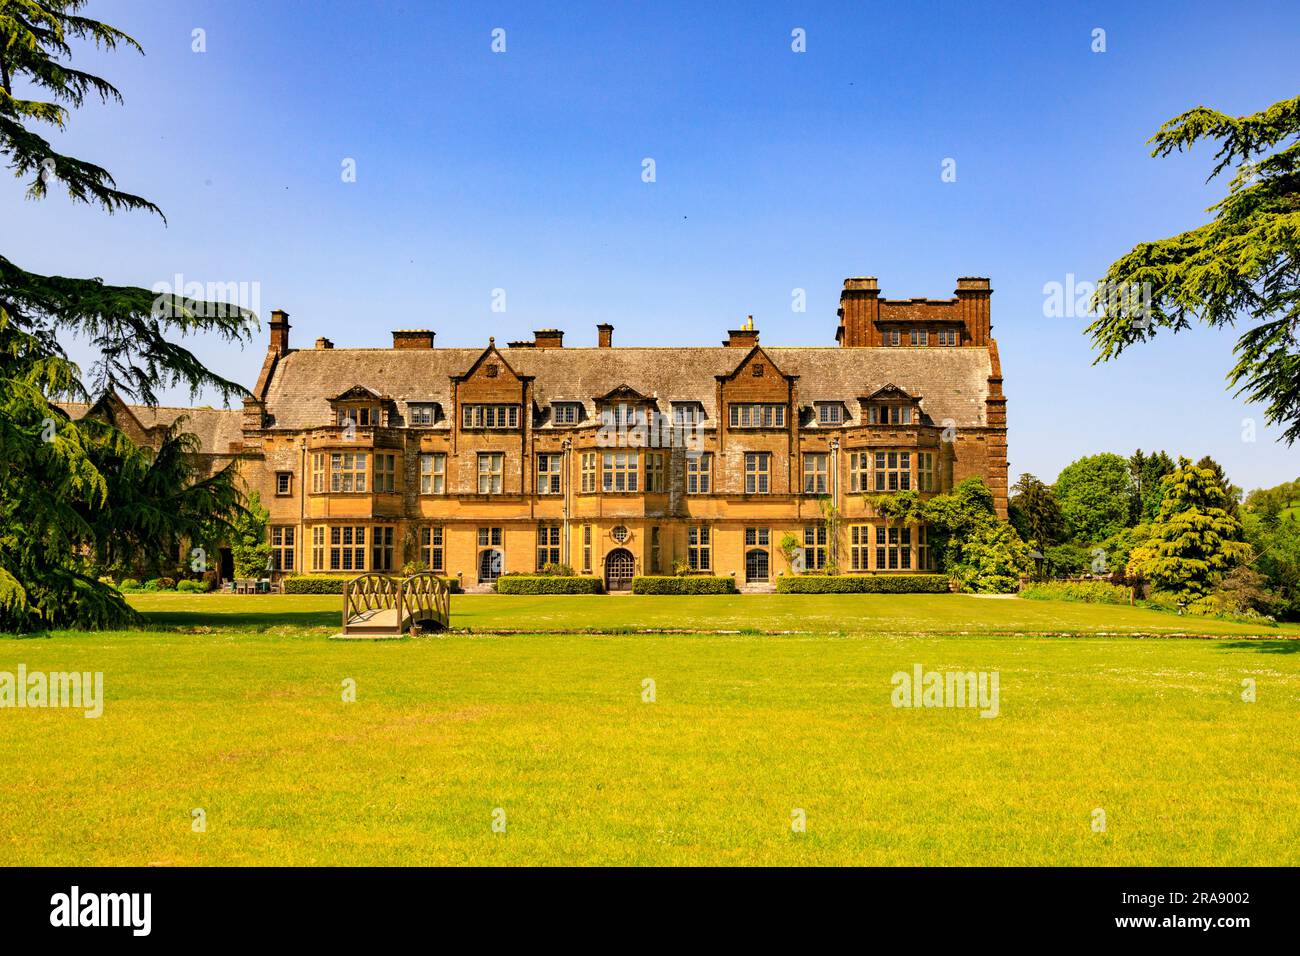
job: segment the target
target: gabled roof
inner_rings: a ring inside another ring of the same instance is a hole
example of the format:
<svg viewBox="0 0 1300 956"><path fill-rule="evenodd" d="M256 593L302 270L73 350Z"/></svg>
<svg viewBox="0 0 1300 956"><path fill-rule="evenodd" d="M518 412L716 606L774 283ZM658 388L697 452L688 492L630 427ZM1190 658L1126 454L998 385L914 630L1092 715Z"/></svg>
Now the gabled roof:
<svg viewBox="0 0 1300 956"><path fill-rule="evenodd" d="M905 399L911 401L921 401L921 395L913 394L893 384L887 384L868 394L859 398L860 401L889 400Z"/></svg>
<svg viewBox="0 0 1300 956"><path fill-rule="evenodd" d="M763 346L763 352L785 375L798 375L799 402L846 401L874 393L891 384L912 395L925 394L923 409L936 421L950 418L959 426L974 427L984 425L992 362L988 349L972 347L932 348L794 347ZM588 420L596 418L596 399L625 384L639 393L676 401L699 401L710 421L718 421L717 378L736 371L738 349L717 346L672 348L602 348L506 349L495 353L518 375L532 377L535 403L544 406L556 401L582 403ZM364 381L382 389L402 407L408 403L437 401L449 407L452 379L461 379L490 353L476 348L399 349L336 349L292 351L280 360L267 386L266 405L278 428L308 428L331 420L326 395L332 394L340 381Z"/></svg>
<svg viewBox="0 0 1300 956"><path fill-rule="evenodd" d="M619 385L602 395L595 396L595 400L599 402L632 401L645 402L654 400L653 396L645 395L625 383Z"/></svg>
<svg viewBox="0 0 1300 956"><path fill-rule="evenodd" d="M326 399L330 402L353 400L364 400L381 401L386 400L384 396L365 386L355 385L331 398Z"/></svg>

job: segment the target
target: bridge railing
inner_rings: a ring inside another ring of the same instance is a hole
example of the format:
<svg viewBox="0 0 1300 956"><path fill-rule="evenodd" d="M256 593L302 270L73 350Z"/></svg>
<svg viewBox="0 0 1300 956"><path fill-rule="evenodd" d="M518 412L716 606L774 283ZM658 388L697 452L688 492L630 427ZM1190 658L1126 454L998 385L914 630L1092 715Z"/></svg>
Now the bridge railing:
<svg viewBox="0 0 1300 956"><path fill-rule="evenodd" d="M433 620L445 628L450 624L450 586L446 581L431 572L420 572L403 579L399 582L398 599L401 610L399 619L424 620Z"/></svg>
<svg viewBox="0 0 1300 956"><path fill-rule="evenodd" d="M345 628L355 617L368 611L374 611L396 607L400 588L399 578L378 572L370 572L344 582L343 624Z"/></svg>
<svg viewBox="0 0 1300 956"><path fill-rule="evenodd" d="M447 581L430 572L421 572L404 578L371 571L349 580L344 585L343 625L345 629L359 616L366 613L394 608L398 609L396 625L399 629L406 620L411 622L433 620L445 629L450 623L450 586Z"/></svg>

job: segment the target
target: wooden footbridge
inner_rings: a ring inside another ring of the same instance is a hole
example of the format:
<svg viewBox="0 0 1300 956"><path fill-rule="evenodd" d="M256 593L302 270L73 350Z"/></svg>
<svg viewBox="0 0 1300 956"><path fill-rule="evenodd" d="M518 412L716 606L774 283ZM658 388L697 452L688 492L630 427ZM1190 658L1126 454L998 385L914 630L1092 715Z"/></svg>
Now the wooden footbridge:
<svg viewBox="0 0 1300 956"><path fill-rule="evenodd" d="M344 585L343 631L337 638L395 638L420 630L446 630L450 620L450 587L448 582L429 572L421 572L408 577L397 577L373 571L350 580Z"/></svg>

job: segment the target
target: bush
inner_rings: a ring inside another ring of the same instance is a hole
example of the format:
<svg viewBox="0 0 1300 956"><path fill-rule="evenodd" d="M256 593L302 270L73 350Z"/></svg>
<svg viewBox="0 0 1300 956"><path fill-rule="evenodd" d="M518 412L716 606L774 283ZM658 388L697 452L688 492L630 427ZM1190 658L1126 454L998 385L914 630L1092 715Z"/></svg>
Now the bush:
<svg viewBox="0 0 1300 956"><path fill-rule="evenodd" d="M160 590L175 590L177 586L177 580L174 578L164 576L156 579L157 588Z"/></svg>
<svg viewBox="0 0 1300 956"><path fill-rule="evenodd" d="M838 593L948 593L950 589L949 580L944 574L887 574L867 576L841 575L805 575L783 576L777 579L776 593L799 593L803 594Z"/></svg>
<svg viewBox="0 0 1300 956"><path fill-rule="evenodd" d="M342 576L304 575L287 577L284 581L284 594L342 594L347 578Z"/></svg>
<svg viewBox="0 0 1300 956"><path fill-rule="evenodd" d="M124 578L118 586L121 591L132 591L141 589L141 584L139 580L132 578Z"/></svg>
<svg viewBox="0 0 1300 956"><path fill-rule="evenodd" d="M178 592L191 593L206 593L208 587L206 583L200 580L184 579L177 582L176 589Z"/></svg>
<svg viewBox="0 0 1300 956"><path fill-rule="evenodd" d="M317 595L332 594L342 595L345 583L350 580L351 576L307 575L286 577L283 582L285 594L313 594ZM460 593L459 580L454 578L440 578L450 586L451 593Z"/></svg>
<svg viewBox="0 0 1300 956"><path fill-rule="evenodd" d="M732 594L737 592L733 577L707 576L638 576L633 578L632 587L633 594L650 595L677 594Z"/></svg>
<svg viewBox="0 0 1300 956"><path fill-rule="evenodd" d="M1020 592L1021 597L1033 600L1058 600L1091 603L1114 604L1128 604L1130 600L1130 589L1125 587L1102 581L1090 581L1086 582L1044 582L1031 585Z"/></svg>
<svg viewBox="0 0 1300 956"><path fill-rule="evenodd" d="M551 594L600 594L603 589L601 579L594 577L584 577L541 574L536 575L512 574L499 577L496 583L496 592L500 594L528 595Z"/></svg>

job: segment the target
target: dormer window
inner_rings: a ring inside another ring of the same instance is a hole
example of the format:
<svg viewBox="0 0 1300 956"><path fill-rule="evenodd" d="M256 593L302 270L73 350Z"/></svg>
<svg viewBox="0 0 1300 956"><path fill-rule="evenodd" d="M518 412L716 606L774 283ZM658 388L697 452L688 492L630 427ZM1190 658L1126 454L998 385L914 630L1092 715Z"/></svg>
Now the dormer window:
<svg viewBox="0 0 1300 956"><path fill-rule="evenodd" d="M634 427L644 422L645 416L643 409L639 405L623 402L610 404L604 408L601 415L603 424L608 427L622 428L627 427Z"/></svg>
<svg viewBox="0 0 1300 956"><path fill-rule="evenodd" d="M437 406L433 403L409 404L409 414L408 423L412 426L432 426L435 422Z"/></svg>
<svg viewBox="0 0 1300 956"><path fill-rule="evenodd" d="M370 405L362 405L358 406L340 406L337 411L337 424L341 427L353 426L358 427L378 427L380 423L380 410L378 406Z"/></svg>
<svg viewBox="0 0 1300 956"><path fill-rule="evenodd" d="M817 424L824 426L837 426L843 424L846 417L844 404L838 402L816 402Z"/></svg>
<svg viewBox="0 0 1300 956"><path fill-rule="evenodd" d="M578 424L581 414L581 404L576 402L557 402L552 404L552 423L557 426L570 426Z"/></svg>
<svg viewBox="0 0 1300 956"><path fill-rule="evenodd" d="M869 409L868 421L872 424L903 425L913 424L914 419L913 409L910 405L888 404L872 404Z"/></svg>

